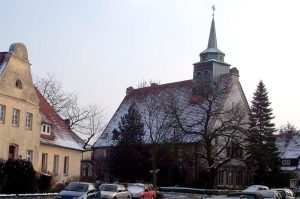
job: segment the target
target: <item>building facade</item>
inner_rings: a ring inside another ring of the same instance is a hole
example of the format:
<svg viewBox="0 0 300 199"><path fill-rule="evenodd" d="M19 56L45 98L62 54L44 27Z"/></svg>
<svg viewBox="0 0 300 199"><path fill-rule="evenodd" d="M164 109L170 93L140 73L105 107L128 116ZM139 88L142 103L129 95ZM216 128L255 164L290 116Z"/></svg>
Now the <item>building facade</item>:
<svg viewBox="0 0 300 199"><path fill-rule="evenodd" d="M25 158L32 161L34 168L38 168L38 161L40 141L40 123L41 119L39 111L39 101L33 85L29 61L26 47L23 44L17 43L11 45L9 52L1 52L0 55L0 157L5 159L12 158Z"/></svg>
<svg viewBox="0 0 300 199"><path fill-rule="evenodd" d="M54 110L45 99L38 91L33 84L27 50L24 44L20 43L16 43L11 45L8 52L0 52L0 158L7 159L25 159L32 162L34 169L38 172L50 174L57 177L57 181L65 181L80 176L80 164L82 157L83 147L83 142L75 133L70 130L68 125L64 121Z"/></svg>

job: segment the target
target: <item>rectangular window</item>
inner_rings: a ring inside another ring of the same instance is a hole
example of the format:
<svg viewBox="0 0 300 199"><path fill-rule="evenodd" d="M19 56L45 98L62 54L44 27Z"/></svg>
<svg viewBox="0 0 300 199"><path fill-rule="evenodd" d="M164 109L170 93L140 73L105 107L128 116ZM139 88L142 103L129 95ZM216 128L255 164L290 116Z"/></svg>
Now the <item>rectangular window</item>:
<svg viewBox="0 0 300 199"><path fill-rule="evenodd" d="M33 114L32 113L28 113L27 111L26 116L26 125L25 123L26 128L31 130L32 128L32 124Z"/></svg>
<svg viewBox="0 0 300 199"><path fill-rule="evenodd" d="M0 123L4 123L5 121L5 113L6 107L5 106L0 104Z"/></svg>
<svg viewBox="0 0 300 199"><path fill-rule="evenodd" d="M43 172L47 172L47 166L48 158L48 154L47 153L43 153L42 156L42 160L41 171Z"/></svg>
<svg viewBox="0 0 300 199"><path fill-rule="evenodd" d="M51 132L51 125L47 124L42 124L42 127L41 132L45 134L49 134L50 136Z"/></svg>
<svg viewBox="0 0 300 199"><path fill-rule="evenodd" d="M19 126L20 112L21 111L17 109L13 109L12 122L13 125L15 126Z"/></svg>
<svg viewBox="0 0 300 199"><path fill-rule="evenodd" d="M53 174L56 175L58 174L58 170L59 166L58 168L59 164L59 155L54 155L53 171Z"/></svg>
<svg viewBox="0 0 300 199"><path fill-rule="evenodd" d="M64 175L67 176L68 175L69 167L69 158L70 157L66 156L64 158Z"/></svg>
<svg viewBox="0 0 300 199"><path fill-rule="evenodd" d="M27 161L32 162L33 158L33 150L27 150L26 155L26 159Z"/></svg>

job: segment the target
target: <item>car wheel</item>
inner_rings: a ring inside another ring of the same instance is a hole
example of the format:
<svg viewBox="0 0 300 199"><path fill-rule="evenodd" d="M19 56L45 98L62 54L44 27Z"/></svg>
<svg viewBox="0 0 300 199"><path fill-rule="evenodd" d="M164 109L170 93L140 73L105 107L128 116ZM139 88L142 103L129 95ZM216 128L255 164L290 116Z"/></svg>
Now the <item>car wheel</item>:
<svg viewBox="0 0 300 199"><path fill-rule="evenodd" d="M117 197L113 197L113 199L117 199Z"/></svg>

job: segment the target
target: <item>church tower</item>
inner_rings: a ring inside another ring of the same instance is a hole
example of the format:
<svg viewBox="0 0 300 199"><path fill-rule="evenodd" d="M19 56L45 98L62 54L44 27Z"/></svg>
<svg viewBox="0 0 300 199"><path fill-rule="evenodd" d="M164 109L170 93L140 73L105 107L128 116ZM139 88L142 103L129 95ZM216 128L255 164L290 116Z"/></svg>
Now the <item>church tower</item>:
<svg viewBox="0 0 300 199"><path fill-rule="evenodd" d="M217 42L216 32L214 18L214 13L213 15L213 19L212 19L210 31L208 44L207 49L200 53L200 61L196 63L192 64L194 65L194 69L193 78L194 84L205 81L206 82L212 82L216 80L220 75L225 74L229 74L230 72L230 65L224 62L224 59L225 55L222 51L218 49Z"/></svg>

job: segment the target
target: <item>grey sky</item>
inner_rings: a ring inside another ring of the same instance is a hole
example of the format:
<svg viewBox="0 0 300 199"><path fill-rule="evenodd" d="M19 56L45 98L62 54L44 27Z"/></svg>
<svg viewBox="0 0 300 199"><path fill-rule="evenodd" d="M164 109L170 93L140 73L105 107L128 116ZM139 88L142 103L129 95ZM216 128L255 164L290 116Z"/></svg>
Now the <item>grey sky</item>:
<svg viewBox="0 0 300 199"><path fill-rule="evenodd" d="M211 6L215 4L216 8L215 17L218 45L219 49L226 54L225 61L239 69L241 82L248 101L251 100L259 80L263 80L269 92L269 97L276 117L274 121L278 127L289 121L300 128L299 111L300 95L298 91L300 31L299 25L300 13L300 1L296 0L225 0L85 0L12 0L1 2L1 28L0 51L7 51L12 42L22 42L28 47L33 76L44 76L48 72L53 72L63 84L67 91L73 91L78 94L82 103L97 103L106 108L106 118L109 119L123 99L127 87L136 85L143 80L158 80L162 83L166 83L184 80L192 78L193 68L192 64L199 61L199 53L206 49L212 14Z"/></svg>

